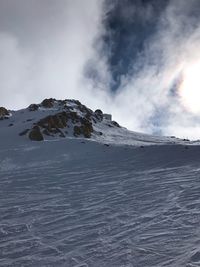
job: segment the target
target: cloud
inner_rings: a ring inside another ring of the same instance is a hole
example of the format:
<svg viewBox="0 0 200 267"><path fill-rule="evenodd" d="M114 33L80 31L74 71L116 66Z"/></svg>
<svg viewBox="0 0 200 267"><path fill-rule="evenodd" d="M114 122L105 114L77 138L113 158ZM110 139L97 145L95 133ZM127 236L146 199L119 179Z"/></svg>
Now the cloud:
<svg viewBox="0 0 200 267"><path fill-rule="evenodd" d="M98 54L93 47L94 41L103 30L101 29L102 7L101 9L102 1L92 0L83 1L79 0L72 1L66 0L55 1L49 0L38 2L31 0L21 0L17 1L11 0L0 2L0 56L1 54L0 69L1 105L16 109L27 105L32 102L39 102L44 98L48 97L65 98L76 98L88 102L92 97L93 93L98 95L98 92L93 92L94 88L88 81L83 79L83 74L86 62L92 58L97 66L102 70L102 77L106 75L103 74L104 66L103 59L98 60Z"/></svg>
<svg viewBox="0 0 200 267"><path fill-rule="evenodd" d="M165 1L158 6L154 0L150 1L123 1L89 0L58 0L44 0L39 2L32 0L0 0L0 85L1 95L0 104L11 109L16 109L24 107L34 102L38 103L44 98L48 97L63 98L76 98L93 109L100 108L107 112L112 113L115 120L132 130L184 137L199 138L200 130L198 114L193 114L183 104L180 94L183 68L200 59L200 29L198 25L200 6L197 0L185 1L181 0ZM112 25L105 24L115 8L120 2L120 8L116 14L120 14L120 25L115 25L112 19ZM110 63L113 54L119 56L120 65ZM113 92L114 74L119 81L117 90ZM117 42L123 37L125 42L119 47ZM134 26L134 32L125 31L128 24L128 31ZM143 38L142 45L138 42L137 38ZM144 29L145 36L140 34L140 29ZM123 32L123 36L119 35L119 30ZM136 43L141 47L137 51ZM109 40L107 47L104 40ZM145 20L141 19L145 13ZM108 28L112 26L112 31Z"/></svg>
<svg viewBox="0 0 200 267"><path fill-rule="evenodd" d="M182 137L199 138L200 126L199 114L193 114L182 103L180 87L179 83L181 79L184 68L193 64L196 60L200 60L199 45L200 47L200 28L198 25L200 6L198 2L194 0L190 2L186 1L177 0L175 1L170 1L166 7L161 13L156 25L156 31L146 39L143 51L132 59L128 73L121 76L121 83L115 96L115 101L112 108L114 115L121 124L125 121L127 127L134 130L152 133L161 133L165 135L175 135Z"/></svg>

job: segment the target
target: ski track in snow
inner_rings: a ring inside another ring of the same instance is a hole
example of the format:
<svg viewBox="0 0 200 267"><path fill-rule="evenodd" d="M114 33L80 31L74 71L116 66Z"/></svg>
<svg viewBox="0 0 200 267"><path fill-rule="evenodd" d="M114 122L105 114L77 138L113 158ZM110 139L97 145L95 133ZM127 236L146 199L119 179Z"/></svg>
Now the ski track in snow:
<svg viewBox="0 0 200 267"><path fill-rule="evenodd" d="M164 162L166 155L170 154L171 162L175 161L180 153L191 153L177 147L178 153L162 150L162 146L156 147L152 155L151 148L138 149L105 147L98 145L104 148L95 148L96 153L94 163L92 159L92 149L85 152L80 152L80 157L85 155L89 160L73 160L67 163L65 156L63 160L42 164L36 162L28 165L9 169L3 168L0 173L0 266L66 266L75 267L104 266L115 267L122 266L126 267L173 266L200 266L200 170L198 165ZM149 158L158 150L156 160ZM22 153L33 153L38 150L27 150ZM81 144L86 147L94 144Z"/></svg>

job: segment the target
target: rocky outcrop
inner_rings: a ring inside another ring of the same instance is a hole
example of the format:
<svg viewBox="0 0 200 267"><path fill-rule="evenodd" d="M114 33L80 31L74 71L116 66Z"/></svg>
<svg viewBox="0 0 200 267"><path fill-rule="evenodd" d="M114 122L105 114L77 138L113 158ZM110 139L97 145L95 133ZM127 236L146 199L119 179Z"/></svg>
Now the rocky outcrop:
<svg viewBox="0 0 200 267"><path fill-rule="evenodd" d="M81 127L76 125L74 127L74 136L77 137L81 135L82 133Z"/></svg>
<svg viewBox="0 0 200 267"><path fill-rule="evenodd" d="M4 119L8 118L10 114L8 110L6 108L2 107L0 107L0 118L1 120Z"/></svg>
<svg viewBox="0 0 200 267"><path fill-rule="evenodd" d="M66 112L62 112L54 115L50 115L42 119L37 123L40 127L47 128L49 130L56 128L64 128L68 125L67 124L68 117Z"/></svg>
<svg viewBox="0 0 200 267"><path fill-rule="evenodd" d="M103 119L103 113L100 109L96 109L98 110L95 110L94 115L95 113L95 117L96 117L98 121L102 121Z"/></svg>
<svg viewBox="0 0 200 267"><path fill-rule="evenodd" d="M121 127L116 121L112 121L112 125L116 127L121 128Z"/></svg>
<svg viewBox="0 0 200 267"><path fill-rule="evenodd" d="M55 99L51 98L47 99L44 99L41 104L42 107L47 108L52 108L54 104Z"/></svg>
<svg viewBox="0 0 200 267"><path fill-rule="evenodd" d="M77 126L74 126L74 136L77 137L81 135L82 135L86 138L90 138L94 130L93 129L92 123L86 119L82 118L81 123L81 125L79 126L75 125Z"/></svg>
<svg viewBox="0 0 200 267"><path fill-rule="evenodd" d="M36 125L37 126L35 126L30 130L29 135L29 139L33 141L43 141L44 139L44 138L40 130L40 127Z"/></svg>
<svg viewBox="0 0 200 267"><path fill-rule="evenodd" d="M37 111L39 109L39 105L35 104L31 104L28 108L29 111Z"/></svg>
<svg viewBox="0 0 200 267"><path fill-rule="evenodd" d="M35 118L30 118L25 121L29 122L33 120L35 121L32 125L32 129L27 129L18 134L21 136L26 135L32 140L36 141L40 141L44 140L44 137L66 137L67 134L77 137L91 138L92 134L99 135L103 135L103 132L95 131L93 127L95 123L103 123L109 127L120 127L118 123L113 121L104 120L104 116L103 112L99 109L95 110L95 112L83 105L77 100L58 100L51 98L45 99L39 104L32 104L27 108L30 112L39 110L37 115L39 119L36 122ZM41 118L41 115L45 114L46 112L48 115ZM8 112L5 114L9 114Z"/></svg>
<svg viewBox="0 0 200 267"><path fill-rule="evenodd" d="M27 134L29 131L29 129L25 129L25 130L19 133L19 136L23 136Z"/></svg>
<svg viewBox="0 0 200 267"><path fill-rule="evenodd" d="M76 124L74 127L74 136L79 137L77 136L82 135L87 138L90 138L93 131L93 129L91 121L85 118L78 115L77 112L68 112L64 111L53 115L50 115L42 119L36 123L36 125L43 129L43 134L51 136L55 134L58 134L63 137L65 136L61 130L69 126L67 124L70 120L72 124Z"/></svg>
<svg viewBox="0 0 200 267"><path fill-rule="evenodd" d="M35 124L44 129L43 133L47 135L53 135L51 134L61 133L60 129L65 129L63 128L67 127L68 116L66 112L64 111L65 112L61 112L54 115L50 115L44 118L39 121Z"/></svg>

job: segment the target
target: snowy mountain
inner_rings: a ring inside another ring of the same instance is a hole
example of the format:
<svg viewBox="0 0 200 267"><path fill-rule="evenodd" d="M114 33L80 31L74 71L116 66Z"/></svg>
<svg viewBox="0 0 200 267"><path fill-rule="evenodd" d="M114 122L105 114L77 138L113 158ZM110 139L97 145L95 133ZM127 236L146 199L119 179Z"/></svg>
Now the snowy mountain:
<svg viewBox="0 0 200 267"><path fill-rule="evenodd" d="M41 104L31 104L28 108L17 111L9 111L4 108L0 108L0 266L56 266L83 267L90 266L105 267L132 266L136 267L155 266L200 266L200 230L199 226L200 210L200 151L199 142L193 142L172 137L161 137L147 135L130 131L122 127L112 120L100 110L93 111L76 100L65 100L45 99Z"/></svg>
<svg viewBox="0 0 200 267"><path fill-rule="evenodd" d="M116 122L111 120L109 114L105 114L100 110L93 111L82 104L77 100L65 100L45 99L39 104L32 104L27 108L17 111L9 111L3 107L0 108L0 139L5 141L2 143L7 146L6 142L9 142L9 147L13 141L15 146L18 143L25 144L27 140L38 141L45 141L74 138L86 138L98 142L119 145L132 145L137 146L159 144L189 144L187 145L197 144L197 142L191 142L185 139L180 139L173 137L164 137L147 135L130 131L122 127Z"/></svg>

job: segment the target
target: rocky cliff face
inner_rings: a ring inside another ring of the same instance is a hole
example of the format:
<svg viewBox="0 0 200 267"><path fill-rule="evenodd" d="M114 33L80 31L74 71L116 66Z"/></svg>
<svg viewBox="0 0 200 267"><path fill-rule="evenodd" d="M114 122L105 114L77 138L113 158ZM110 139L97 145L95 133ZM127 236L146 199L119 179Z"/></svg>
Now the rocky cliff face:
<svg viewBox="0 0 200 267"><path fill-rule="evenodd" d="M4 107L0 107L0 120L7 119L9 118L10 114L10 112Z"/></svg>
<svg viewBox="0 0 200 267"><path fill-rule="evenodd" d="M92 134L100 135L103 133L94 129L94 125L98 123L102 123L103 119L103 112L100 110L93 111L82 104L77 100L58 100L50 98L51 99L45 99L39 104L32 104L25 110L32 113L39 119L33 122L30 128L26 129L19 134L22 136L28 136L30 140L38 141L42 141L48 138L52 138L65 137L71 135L78 137L91 138ZM108 127L120 127L119 124L113 121L108 121L107 124Z"/></svg>

